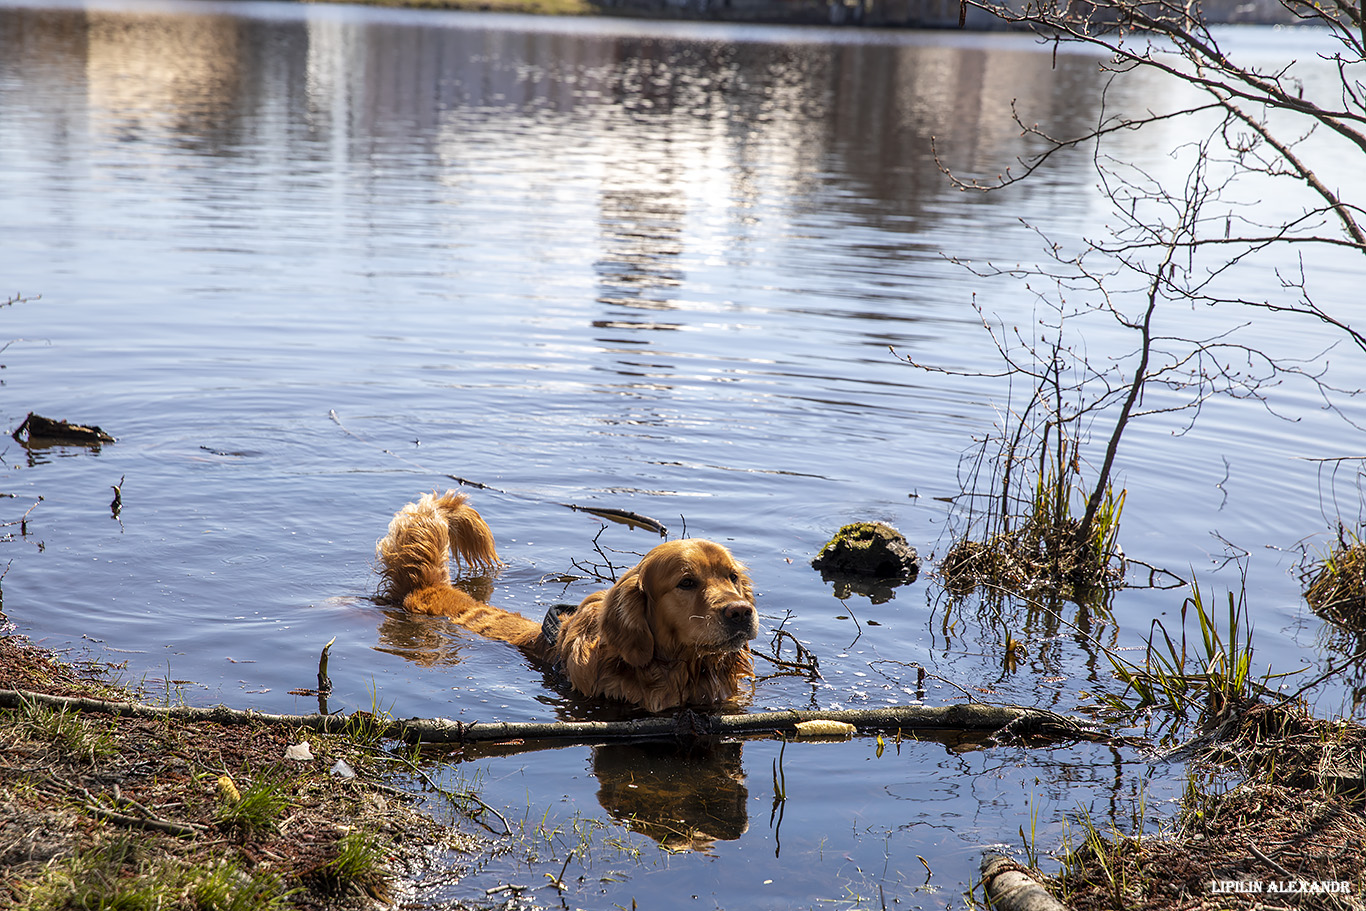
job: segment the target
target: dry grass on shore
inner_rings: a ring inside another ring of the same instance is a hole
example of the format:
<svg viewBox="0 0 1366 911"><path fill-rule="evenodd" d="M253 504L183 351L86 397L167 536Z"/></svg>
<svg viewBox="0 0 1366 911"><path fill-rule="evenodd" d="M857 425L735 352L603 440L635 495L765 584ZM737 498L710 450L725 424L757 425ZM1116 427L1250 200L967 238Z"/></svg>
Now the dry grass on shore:
<svg viewBox="0 0 1366 911"><path fill-rule="evenodd" d="M1221 730L1211 737L1196 768L1205 770L1205 778L1190 780L1177 820L1168 832L1143 836L1120 835L1083 820L1080 837L1065 856L1063 872L1049 885L1075 911L1201 911L1286 908L1355 909L1366 907L1366 784L1360 775L1366 758L1366 731L1358 725L1314 718L1302 706L1255 703L1229 714ZM1237 769L1243 780L1229 785L1227 772ZM1332 892L1333 884L1345 884L1345 891Z"/></svg>
<svg viewBox="0 0 1366 911"><path fill-rule="evenodd" d="M391 898L396 875L418 866L432 849L452 846L453 834L413 807L409 795L386 784L377 753L350 737L308 734L313 760L285 759L286 748L304 738L286 729L78 715L29 704L0 714L0 905L43 911L70 908L257 910L281 908L323 909L375 907ZM18 637L0 637L0 689L127 699L129 694L80 673ZM330 771L340 759L357 774L348 778Z"/></svg>

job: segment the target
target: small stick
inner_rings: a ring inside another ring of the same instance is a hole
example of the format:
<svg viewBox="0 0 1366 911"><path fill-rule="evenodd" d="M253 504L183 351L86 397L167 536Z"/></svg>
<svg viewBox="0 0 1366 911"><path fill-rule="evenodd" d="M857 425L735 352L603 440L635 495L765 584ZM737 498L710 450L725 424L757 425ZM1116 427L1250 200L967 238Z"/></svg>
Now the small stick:
<svg viewBox="0 0 1366 911"><path fill-rule="evenodd" d="M328 675L328 664L330 647L336 642L335 635L323 648L320 655L317 677L318 687L317 687L320 698L330 693L332 689L332 684Z"/></svg>
<svg viewBox="0 0 1366 911"><path fill-rule="evenodd" d="M1250 852L1272 869L1279 874L1288 878L1294 878L1294 875L1285 867L1266 855L1255 846L1249 842L1248 845Z"/></svg>
<svg viewBox="0 0 1366 911"><path fill-rule="evenodd" d="M655 519L630 511L615 508L582 506L571 503L560 504L572 510L586 512L598 517L630 525L640 526L656 532L662 536L667 536L667 527Z"/></svg>
<svg viewBox="0 0 1366 911"><path fill-rule="evenodd" d="M648 529L657 533L662 537L667 535L667 527L657 520L628 510L606 507L592 507L569 503L555 504L576 511L587 512L600 518ZM534 501L549 502L540 496L502 489L454 474L447 473L442 476L462 485ZM329 417L345 434L368 445L377 445L348 429L342 422L335 409L330 409ZM420 471L430 471L426 467L389 449L380 449L385 453Z"/></svg>

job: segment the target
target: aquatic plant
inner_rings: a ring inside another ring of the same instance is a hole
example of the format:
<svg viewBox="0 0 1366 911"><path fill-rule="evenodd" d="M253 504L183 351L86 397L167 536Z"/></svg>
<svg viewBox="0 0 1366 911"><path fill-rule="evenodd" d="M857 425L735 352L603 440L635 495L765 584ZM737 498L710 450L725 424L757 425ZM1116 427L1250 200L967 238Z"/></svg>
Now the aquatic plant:
<svg viewBox="0 0 1366 911"><path fill-rule="evenodd" d="M1271 682L1289 675L1266 671L1259 677L1253 674L1252 626L1246 612L1244 592L1228 592L1226 618L1221 630L1212 605L1207 605L1199 585L1193 582L1180 610L1179 639L1174 639L1160 620L1153 620L1140 664L1129 662L1112 649L1104 650L1117 678L1125 684L1124 692L1105 698L1112 707L1129 712L1155 707L1169 714L1174 722L1195 714L1201 725L1207 729L1255 703L1260 698L1277 696ZM1193 641L1187 636L1186 623L1192 614L1198 625L1199 637Z"/></svg>
<svg viewBox="0 0 1366 911"><path fill-rule="evenodd" d="M1309 607L1320 616L1333 621L1350 630L1358 632L1366 631L1366 546L1357 533L1339 525L1336 543L1307 573L1308 582L1304 595Z"/></svg>
<svg viewBox="0 0 1366 911"><path fill-rule="evenodd" d="M1006 594L1047 594L1080 602L1096 601L1124 583L1125 560L1117 542L1126 491L1114 489L1110 476L1119 439L1132 414L1133 389L1144 381L1142 367L1137 367L1097 476L1088 479L1080 456L1096 411L1114 402L1119 388L1111 378L1093 393L1096 372L1079 368L1076 356L1064 346L1063 315L1059 312L1055 335L1009 346L988 326L1008 369L1007 399L1002 420L965 464L961 503L967 524L946 551L938 567L945 589L958 597L983 587ZM1027 400L1018 409L1013 403L1014 387L1023 377L1032 381Z"/></svg>

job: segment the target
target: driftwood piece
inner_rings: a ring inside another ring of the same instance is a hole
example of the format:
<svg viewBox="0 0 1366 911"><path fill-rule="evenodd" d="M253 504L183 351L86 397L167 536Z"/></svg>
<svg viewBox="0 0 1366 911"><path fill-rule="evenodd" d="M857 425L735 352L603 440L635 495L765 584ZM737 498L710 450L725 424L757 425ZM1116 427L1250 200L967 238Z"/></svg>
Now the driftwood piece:
<svg viewBox="0 0 1366 911"><path fill-rule="evenodd" d="M686 711L678 716L645 718L623 721L521 723L501 722L464 722L443 718L397 720L360 712L347 716L336 714L287 715L238 710L226 707L157 706L80 697L55 696L11 690L0 690L0 707L11 708L34 703L64 710L227 724L281 725L328 733L342 733L356 726L381 727L381 737L433 744L482 743L516 740L548 741L563 744L677 739L682 729L694 736L798 736L797 723L818 720L852 723L859 732L937 730L1034 732L1057 738L1089 739L1095 735L1074 719L1037 709L969 703L938 707L912 706L855 710L810 710L728 715L701 715Z"/></svg>
<svg viewBox="0 0 1366 911"><path fill-rule="evenodd" d="M983 855L980 868L984 887L990 907L1002 911L1068 911L1068 907L1048 893L1030 869L1002 854L988 852Z"/></svg>
<svg viewBox="0 0 1366 911"><path fill-rule="evenodd" d="M97 447L103 444L116 442L115 438L97 426L75 424L62 420L50 419L30 412L24 421L10 434L17 442L66 444Z"/></svg>
<svg viewBox="0 0 1366 911"><path fill-rule="evenodd" d="M631 526L637 526L646 528L657 533L661 536L667 536L667 527L657 520L641 514L617 508L595 507L582 506L570 503L560 504L575 511L586 512L599 517Z"/></svg>

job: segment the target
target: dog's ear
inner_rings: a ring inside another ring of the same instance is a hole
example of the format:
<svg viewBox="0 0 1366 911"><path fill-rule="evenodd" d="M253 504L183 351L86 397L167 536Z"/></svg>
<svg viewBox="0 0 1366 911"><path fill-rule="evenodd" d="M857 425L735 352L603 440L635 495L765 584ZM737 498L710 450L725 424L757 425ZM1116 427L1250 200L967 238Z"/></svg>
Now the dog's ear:
<svg viewBox="0 0 1366 911"><path fill-rule="evenodd" d="M605 596L602 608L600 634L600 647L618 655L630 665L637 667L647 664L654 655L654 638L649 619L650 604L639 564L617 581Z"/></svg>

